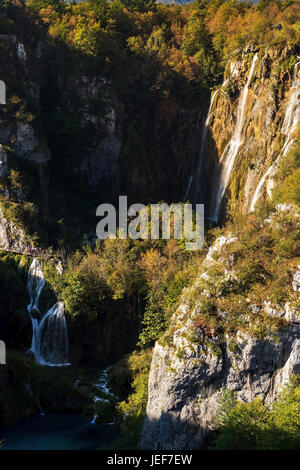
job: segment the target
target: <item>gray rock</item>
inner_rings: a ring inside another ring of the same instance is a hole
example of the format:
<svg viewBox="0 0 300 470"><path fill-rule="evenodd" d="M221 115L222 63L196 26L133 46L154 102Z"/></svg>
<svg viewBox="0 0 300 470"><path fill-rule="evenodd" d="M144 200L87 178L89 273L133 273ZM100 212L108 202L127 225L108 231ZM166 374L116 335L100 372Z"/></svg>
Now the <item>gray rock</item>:
<svg viewBox="0 0 300 470"><path fill-rule="evenodd" d="M144 422L140 446L145 449L161 449L165 450L196 449L201 448L207 435L215 426L215 418L219 404L218 399L222 390L227 389L235 391L239 400L251 401L256 397L265 397L266 402L272 402L281 388L288 383L289 377L295 373L300 373L300 328L297 324L279 333L276 342L271 336L263 340L259 340L240 333L237 346L239 350L232 353L227 346L222 349L222 353L217 356L211 353L205 355L199 350L192 359L178 361L173 350L156 344L154 351L149 380L149 394L146 417Z"/></svg>
<svg viewBox="0 0 300 470"><path fill-rule="evenodd" d="M5 105L6 103L6 85L4 81L0 80L0 105Z"/></svg>
<svg viewBox="0 0 300 470"><path fill-rule="evenodd" d="M0 40L3 41L11 42L11 43L15 44L17 40L17 37L15 35L11 34L0 34Z"/></svg>
<svg viewBox="0 0 300 470"><path fill-rule="evenodd" d="M17 45L17 54L19 59L23 62L25 62L27 60L27 56L24 45L25 44L19 43Z"/></svg>
<svg viewBox="0 0 300 470"><path fill-rule="evenodd" d="M300 270L299 270L294 274L293 279L293 284L292 282L293 289L295 292L298 291L300 291Z"/></svg>
<svg viewBox="0 0 300 470"><path fill-rule="evenodd" d="M7 164L7 155L3 145L1 143L0 146L0 178L4 178L7 174L8 169Z"/></svg>
<svg viewBox="0 0 300 470"><path fill-rule="evenodd" d="M111 108L109 113L105 117L102 123L102 126L105 122L106 132L106 136L95 147L90 149L90 154L82 161L81 170L87 173L89 182L92 188L96 188L100 184L102 179L110 179L115 175L116 167L121 147L121 140L116 125L116 113L114 108ZM95 123L95 117L91 115L85 115L85 119Z"/></svg>
<svg viewBox="0 0 300 470"><path fill-rule="evenodd" d="M33 161L41 165L45 164L50 158L50 154L47 148L41 149L39 146L39 142L35 135L33 127L29 124L18 120L17 125L16 137L15 135L12 139L12 146L14 151L17 156L23 157Z"/></svg>
<svg viewBox="0 0 300 470"><path fill-rule="evenodd" d="M215 427L220 395L224 389L234 391L238 400L249 402L258 397L264 398L267 404L273 402L279 392L288 382L292 374L300 373L300 325L299 311L291 304L287 302L281 309L273 307L267 300L263 306L252 305L253 311L259 312L262 307L267 315L285 318L291 325L261 340L239 331L232 349L232 340L228 337L225 341L219 344L217 337L206 337L201 329L195 329L192 323L194 315L197 314L197 304L191 315L183 293L182 302L172 319L173 338L170 346L155 345L149 377L147 410L141 437L140 446L145 449L179 450L184 449L199 449L204 443L207 436ZM231 234L217 238L209 250L204 263L204 268L218 262L223 246L234 241ZM221 313L226 316L226 312Z"/></svg>
<svg viewBox="0 0 300 470"><path fill-rule="evenodd" d="M0 249L10 251L21 252L28 251L32 246L26 237L22 230L17 227L11 222L7 221L3 214L3 212L0 208Z"/></svg>

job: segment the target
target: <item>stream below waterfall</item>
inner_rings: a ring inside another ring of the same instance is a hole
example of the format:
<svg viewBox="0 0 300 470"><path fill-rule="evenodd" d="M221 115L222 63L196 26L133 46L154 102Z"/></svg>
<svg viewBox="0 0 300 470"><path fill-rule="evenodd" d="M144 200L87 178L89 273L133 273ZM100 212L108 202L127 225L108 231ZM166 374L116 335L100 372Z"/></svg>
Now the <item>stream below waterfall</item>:
<svg viewBox="0 0 300 470"><path fill-rule="evenodd" d="M0 435L0 440L2 443L0 450L103 450L111 448L118 435L114 427L108 424L92 424L90 420L86 417L78 414L66 413L49 413L44 416L38 415L20 423L1 430Z"/></svg>
<svg viewBox="0 0 300 470"><path fill-rule="evenodd" d="M114 422L114 416L117 399L108 386L108 376L107 369L77 368L70 364L68 358L69 342L63 302L58 301L48 310L41 307L40 298L46 283L40 262L34 258L30 265L27 278L27 286L30 302L27 308L32 324L32 339L30 351L34 356L37 367L43 366L40 370L42 385L47 388L51 384L52 395L58 396L58 402L63 403L66 399L65 395L70 398L70 403L76 404L73 414L67 407L63 408L56 407L55 402L49 405L49 398L42 388L38 394L29 375L24 388L41 413L8 427L0 429L0 450L83 450L110 449L118 435ZM71 366L66 368L60 366Z"/></svg>
<svg viewBox="0 0 300 470"><path fill-rule="evenodd" d="M118 429L114 424L114 417L108 420L97 407L98 403L109 403L112 398L114 399L112 407L116 404L117 397L113 394L108 385L108 375L106 369L80 369L80 375L75 379L77 368L73 372L72 367L64 373L70 375L70 379L74 375L73 388L85 390L90 389L87 402L90 400L90 409L82 410L81 414L77 411L56 411L52 410L48 412L47 406L41 404L39 398L35 396L30 383L25 384L29 394L38 405L41 412L17 423L0 429L0 450L102 450L112 448L119 435ZM49 381L54 379L54 367L49 367ZM64 370L58 367L56 374L62 374Z"/></svg>

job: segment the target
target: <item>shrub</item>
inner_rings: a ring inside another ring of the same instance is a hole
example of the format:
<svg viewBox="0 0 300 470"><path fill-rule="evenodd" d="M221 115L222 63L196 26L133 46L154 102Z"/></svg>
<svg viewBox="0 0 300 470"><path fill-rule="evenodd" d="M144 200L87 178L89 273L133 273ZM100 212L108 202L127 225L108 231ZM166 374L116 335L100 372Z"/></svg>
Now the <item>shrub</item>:
<svg viewBox="0 0 300 470"><path fill-rule="evenodd" d="M126 449L126 448L133 449L137 447L138 442L146 410L148 395L148 381L152 355L152 350L148 349L139 352L135 351L128 358L128 367L133 377L132 386L132 391L127 400L120 403L118 407L119 413L119 420L121 432L121 438L116 446L117 448Z"/></svg>
<svg viewBox="0 0 300 470"><path fill-rule="evenodd" d="M299 375L291 378L290 384L283 391L272 406L267 406L261 399L257 398L252 402L248 403L240 402L233 406L233 401L229 400L229 406L221 407L220 432L216 442L217 448L224 450L300 450L300 396Z"/></svg>

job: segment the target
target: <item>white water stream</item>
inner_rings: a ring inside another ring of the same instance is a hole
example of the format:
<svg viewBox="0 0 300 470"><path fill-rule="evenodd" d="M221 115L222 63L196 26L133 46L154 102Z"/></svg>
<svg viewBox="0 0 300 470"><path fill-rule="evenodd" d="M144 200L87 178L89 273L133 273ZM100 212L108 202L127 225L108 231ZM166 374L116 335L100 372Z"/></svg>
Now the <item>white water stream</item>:
<svg viewBox="0 0 300 470"><path fill-rule="evenodd" d="M215 189L212 198L211 214L210 218L217 223L221 203L237 157L239 149L243 141L243 132L246 114L246 107L249 89L249 87L253 78L255 70L255 66L259 56L256 53L253 58L252 63L247 82L242 92L237 109L237 115L235 128L231 139L224 151L220 160L220 166L218 167L215 179Z"/></svg>
<svg viewBox="0 0 300 470"><path fill-rule="evenodd" d="M249 212L253 212L259 198L261 197L263 189L270 176L273 176L280 161L288 152L294 142L293 134L297 128L300 122L300 70L298 70L300 63L296 63L294 70L294 76L295 80L292 84L286 110L285 115L281 129L281 133L285 135L285 141L282 149L277 159L267 170L260 180L255 191L249 208ZM273 182L271 178L267 185L267 191L269 196L271 196L273 188Z"/></svg>
<svg viewBox="0 0 300 470"><path fill-rule="evenodd" d="M38 259L34 259L31 264L28 272L27 285L27 289L29 294L30 302L27 308L29 314L32 322L32 342L30 350L34 355L37 363L49 366L62 366L69 365L68 356L68 338L66 321L64 313L64 306L63 302L58 302L53 305L49 311L42 315L39 304L41 294L45 284L44 276Z"/></svg>

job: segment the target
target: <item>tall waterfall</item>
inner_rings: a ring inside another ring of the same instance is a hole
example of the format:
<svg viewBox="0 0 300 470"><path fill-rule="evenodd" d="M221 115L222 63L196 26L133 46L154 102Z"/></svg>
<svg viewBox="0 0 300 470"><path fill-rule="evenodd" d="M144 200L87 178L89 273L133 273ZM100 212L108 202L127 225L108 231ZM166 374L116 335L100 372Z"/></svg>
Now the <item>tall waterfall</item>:
<svg viewBox="0 0 300 470"><path fill-rule="evenodd" d="M217 222L221 203L230 177L232 172L239 149L242 143L242 134L245 122L245 114L249 87L253 77L256 63L259 55L255 54L252 63L247 82L242 92L237 109L237 115L235 128L231 139L224 151L221 157L217 171L214 193L212 198L211 217L213 221Z"/></svg>
<svg viewBox="0 0 300 470"><path fill-rule="evenodd" d="M44 276L40 264L35 258L31 264L28 272L27 289L29 294L30 302L27 308L31 318L33 331L32 336L32 342L30 350L34 355L36 360L39 364L51 366L58 366L69 365L68 358L68 340L67 327L64 312L64 306L62 302L55 303L48 312L42 315L39 309L39 302L41 293L45 284Z"/></svg>
<svg viewBox="0 0 300 470"><path fill-rule="evenodd" d="M284 146L281 153L284 157L288 151L293 141L292 136L296 129L300 121L300 72L298 69L299 63L295 64L295 76L296 80L292 84L291 88L291 92L288 103L282 127L281 132L286 136ZM298 70L298 75L298 77L296 74Z"/></svg>
<svg viewBox="0 0 300 470"><path fill-rule="evenodd" d="M281 129L281 133L285 135L285 140L284 145L277 159L267 170L260 180L257 186L250 204L249 212L253 212L255 208L256 204L262 193L263 188L268 178L273 176L280 161L287 153L294 141L293 134L300 122L300 72L298 69L300 63L296 63L295 68L294 77L295 79L291 86L291 90L283 122ZM267 185L268 196L271 196L273 188L272 178Z"/></svg>
<svg viewBox="0 0 300 470"><path fill-rule="evenodd" d="M210 123L211 115L216 95L219 90L218 88L212 95L208 112L206 120L203 126L200 146L198 162L196 174L195 189L195 204L198 202L203 203L204 201L203 189L201 183L200 185L200 180L203 169L204 158L207 136L208 128ZM226 83L224 82L222 86Z"/></svg>

